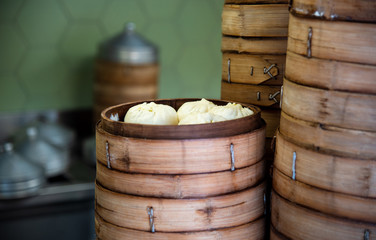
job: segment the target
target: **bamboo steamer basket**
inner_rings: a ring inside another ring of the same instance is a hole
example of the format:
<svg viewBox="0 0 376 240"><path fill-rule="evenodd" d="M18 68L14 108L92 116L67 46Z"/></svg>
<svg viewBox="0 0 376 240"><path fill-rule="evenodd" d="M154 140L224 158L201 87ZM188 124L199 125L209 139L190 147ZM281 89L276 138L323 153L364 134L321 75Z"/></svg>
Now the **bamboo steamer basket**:
<svg viewBox="0 0 376 240"><path fill-rule="evenodd" d="M225 4L223 8L222 17L222 33L226 35L248 37L282 37L287 36L288 16L288 4L263 4L245 5Z"/></svg>
<svg viewBox="0 0 376 240"><path fill-rule="evenodd" d="M262 108L261 111L261 116L267 124L266 131L266 137L268 138L272 138L274 137L279 126L280 120L281 111L278 109L266 108Z"/></svg>
<svg viewBox="0 0 376 240"><path fill-rule="evenodd" d="M350 129L370 131L376 131L376 95L355 93L320 89L301 85L294 83L285 78L283 89L282 107L284 112L299 119L309 121L313 121L332 126Z"/></svg>
<svg viewBox="0 0 376 240"><path fill-rule="evenodd" d="M280 133L289 140L299 144L299 146L318 151L322 153L342 157L361 159L367 159L371 160L376 158L376 133L372 131L367 131L353 130L329 126L315 122L301 120L293 117L287 114L282 110L280 124Z"/></svg>
<svg viewBox="0 0 376 240"><path fill-rule="evenodd" d="M274 167L288 177L293 178L302 183L318 188L329 191L347 194L367 198L376 198L376 190L374 186L376 186L376 162L373 158L369 160L363 159L347 158L325 154L302 147L286 139L286 137L278 132L277 134ZM295 166L294 171L292 166Z"/></svg>
<svg viewBox="0 0 376 240"><path fill-rule="evenodd" d="M275 229L271 224L270 229L270 240L290 240L288 239L276 230Z"/></svg>
<svg viewBox="0 0 376 240"><path fill-rule="evenodd" d="M291 12L297 15L301 15L307 17L314 17L322 19L333 20L351 21L370 22L376 22L376 2L368 0L331 0L327 1L315 0L295 0L291 2Z"/></svg>
<svg viewBox="0 0 376 240"><path fill-rule="evenodd" d="M120 239L129 240L137 239L154 240L177 240L175 239L184 240L196 239L199 240L209 240L216 239L231 240L235 239L242 240L260 240L264 239L264 219L262 218L259 219L250 223L235 227L207 231L193 232L182 232L178 233L166 232L157 232L153 233L126 228L119 227L105 221L97 214L95 216L95 224L98 231L97 235L100 239L105 240L116 240Z"/></svg>
<svg viewBox="0 0 376 240"><path fill-rule="evenodd" d="M282 198L276 192L272 192L272 224L275 229L289 239L302 240L320 239L325 240L342 239L340 240L367 239L375 239L372 233L376 232L376 225L368 223L353 221L328 215L300 206Z"/></svg>
<svg viewBox="0 0 376 240"><path fill-rule="evenodd" d="M373 79L376 74L376 66L372 65L359 64L346 62L315 58L314 57L308 58L302 55L297 54L287 50L286 60L285 77L293 82L304 85L324 89L342 91L347 91L355 93L376 94L376 81Z"/></svg>
<svg viewBox="0 0 376 240"><path fill-rule="evenodd" d="M316 19L297 17L291 14L290 13L288 35L288 45L287 49L292 52L309 57L355 63L370 65L376 65L376 29L374 24L368 24L352 22L334 21L325 21Z"/></svg>
<svg viewBox="0 0 376 240"><path fill-rule="evenodd" d="M266 38L252 37L248 38L240 37L229 36L223 35L221 43L221 52L235 52L240 53L263 54L276 54L285 55L287 50L287 37L280 37Z"/></svg>
<svg viewBox="0 0 376 240"><path fill-rule="evenodd" d="M174 199L143 197L136 196L118 193L105 189L96 182L96 212L106 221L118 226L133 229L144 231L149 231L151 228L149 224L148 208L153 208L153 226L155 226L155 231L168 232L203 231L222 228L239 226L253 221L264 215L264 194L265 184L262 183L255 187L238 192L225 195L200 199Z"/></svg>
<svg viewBox="0 0 376 240"><path fill-rule="evenodd" d="M274 168L273 173L273 189L282 197L292 202L318 211L327 214L340 217L372 223L376 223L376 198L368 198L360 197L329 191L314 187L293 179L279 171L278 168Z"/></svg>

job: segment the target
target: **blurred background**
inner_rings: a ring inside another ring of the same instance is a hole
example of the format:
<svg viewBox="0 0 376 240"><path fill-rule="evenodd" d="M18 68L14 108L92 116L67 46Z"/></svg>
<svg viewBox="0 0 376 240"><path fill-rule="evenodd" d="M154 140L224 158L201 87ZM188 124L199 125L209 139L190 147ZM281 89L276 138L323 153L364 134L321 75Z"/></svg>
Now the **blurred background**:
<svg viewBox="0 0 376 240"><path fill-rule="evenodd" d="M95 66L100 44L123 32L127 23L133 22L137 33L146 38L158 48L158 98L220 98L221 68L221 15L224 0L20 0L0 0L0 239L94 239L94 204L95 148L93 112L94 100ZM37 173L38 165L54 162L60 164L55 172L45 172L44 180L34 189L30 188L26 189L30 182L42 179ZM34 166L33 161L43 161ZM30 176L28 180L19 176Z"/></svg>

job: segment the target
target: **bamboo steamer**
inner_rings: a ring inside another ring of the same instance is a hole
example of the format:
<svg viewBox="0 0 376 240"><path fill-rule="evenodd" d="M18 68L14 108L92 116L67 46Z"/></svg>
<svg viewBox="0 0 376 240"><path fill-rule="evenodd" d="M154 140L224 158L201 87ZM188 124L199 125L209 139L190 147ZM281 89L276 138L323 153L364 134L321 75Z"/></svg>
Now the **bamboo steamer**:
<svg viewBox="0 0 376 240"><path fill-rule="evenodd" d="M264 119L267 125L266 130L266 137L268 138L272 138L275 136L276 130L277 130L279 126L280 120L281 111L278 109L262 108L261 115L262 119Z"/></svg>
<svg viewBox="0 0 376 240"><path fill-rule="evenodd" d="M376 65L376 29L373 24L368 24L352 22L332 21L326 21L315 19L297 17L291 14L290 14L288 34L288 45L287 49L292 52L310 57L347 62L372 65Z"/></svg>
<svg viewBox="0 0 376 240"><path fill-rule="evenodd" d="M223 52L235 52L240 53L263 54L276 54L285 55L287 50L287 37L264 38L260 37L251 37L247 38L222 35L221 50Z"/></svg>
<svg viewBox="0 0 376 240"><path fill-rule="evenodd" d="M198 198L222 195L243 190L256 185L264 179L265 161L261 160L253 165L232 171L226 171L210 173L174 175L156 174L139 174L123 172L110 169L101 163L97 163L97 170L96 181L106 188L121 193L140 196L170 198Z"/></svg>
<svg viewBox="0 0 376 240"><path fill-rule="evenodd" d="M320 189L295 180L279 171L278 168L274 168L273 173L273 189L282 197L292 202L318 211L327 214L340 217L372 223L376 223L376 198L367 198L354 196Z"/></svg>
<svg viewBox="0 0 376 240"><path fill-rule="evenodd" d="M296 83L319 88L342 91L347 91L355 93L376 94L376 81L373 79L376 74L376 66L370 65L352 63L330 60L315 58L310 58L288 51L286 57L286 65L285 74L286 78Z"/></svg>
<svg viewBox="0 0 376 240"><path fill-rule="evenodd" d="M231 83L253 84L256 85L261 84L270 85L274 85L281 86L283 79L282 72L284 68L285 60L285 55L254 55L246 54L228 53L224 52L222 56L222 80ZM267 69L271 69L267 71Z"/></svg>
<svg viewBox="0 0 376 240"><path fill-rule="evenodd" d="M282 37L287 36L288 16L288 4L265 4L245 5L225 4L223 8L222 17L222 33L225 35L252 37Z"/></svg>
<svg viewBox="0 0 376 240"><path fill-rule="evenodd" d="M294 83L285 78L284 83L282 105L283 111L290 115L303 120L310 121L314 121L332 126L358 130L372 131L376 131L376 95L327 90L319 89L305 86Z"/></svg>
<svg viewBox="0 0 376 240"><path fill-rule="evenodd" d="M327 240L339 239L343 240L364 239L374 239L374 232L376 232L376 225L368 223L354 221L323 214L318 212L301 206L288 201L279 196L276 192L272 192L272 224L276 230L285 236L290 239L303 240L314 240L318 239Z"/></svg>
<svg viewBox="0 0 376 240"><path fill-rule="evenodd" d="M295 14L304 16L309 17L323 18L329 20L357 21L366 22L376 22L376 2L371 0L331 0L327 1L315 0L295 0L291 2L291 12Z"/></svg>
<svg viewBox="0 0 376 240"><path fill-rule="evenodd" d="M152 207L153 211L155 231L168 232L201 231L205 231L222 228L239 226L255 220L262 216L264 212L264 202L263 198L265 186L263 182L258 186L234 193L215 197L211 197L200 199L177 199L155 198L142 197L118 193L108 190L96 183L96 212L106 221L118 226L133 229L144 231L150 231L148 212L148 208Z"/></svg>
<svg viewBox="0 0 376 240"><path fill-rule="evenodd" d="M287 176L293 178L293 156L295 151L295 179L300 182L322 189L330 191L368 198L376 198L376 190L374 186L376 186L376 163L375 159L368 160L364 159L347 158L330 155L325 154L302 147L286 139L286 137L278 132L277 134L274 167Z"/></svg>
<svg viewBox="0 0 376 240"><path fill-rule="evenodd" d="M271 224L270 229L270 240L290 240L288 239L276 230L275 229Z"/></svg>
<svg viewBox="0 0 376 240"><path fill-rule="evenodd" d="M241 102L249 104L254 104L263 107L268 107L279 108L280 94L281 86L257 85L245 84L233 83L229 83L222 80L221 89L221 99L230 99L237 102ZM274 96L274 98L271 97Z"/></svg>
<svg viewBox="0 0 376 240"><path fill-rule="evenodd" d="M280 124L280 133L290 141L297 143L301 146L310 149L320 151L321 153L344 157L359 159L367 159L374 160L376 157L376 133L371 131L363 131L347 129L324 125L316 122L306 121L295 118L287 114L282 109Z"/></svg>
<svg viewBox="0 0 376 240"><path fill-rule="evenodd" d="M260 240L264 239L264 219L262 218L259 219L250 223L235 227L207 231L193 232L183 232L179 233L165 232L157 232L153 233L126 228L119 227L105 221L97 214L95 216L95 221L96 229L98 229L97 234L98 237L103 240L116 240L120 239L127 240L139 239L152 240L177 240L175 239L184 240L196 239L199 240L209 240L216 239L231 240L235 239L242 240Z"/></svg>

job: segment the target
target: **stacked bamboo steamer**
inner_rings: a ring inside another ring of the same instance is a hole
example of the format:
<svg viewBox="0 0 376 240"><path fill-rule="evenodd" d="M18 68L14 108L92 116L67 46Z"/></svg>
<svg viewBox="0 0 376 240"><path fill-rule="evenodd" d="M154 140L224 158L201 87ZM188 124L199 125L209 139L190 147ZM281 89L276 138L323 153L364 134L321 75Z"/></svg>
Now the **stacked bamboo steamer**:
<svg viewBox="0 0 376 240"><path fill-rule="evenodd" d="M285 76L283 90L280 129L277 136L273 178L271 239L376 239L376 61L376 2L364 0L359 1L345 0L317 1L294 0L290 9L289 33Z"/></svg>
<svg viewBox="0 0 376 240"><path fill-rule="evenodd" d="M254 111L253 115L239 119L209 124L201 124L174 126L160 125L131 124L110 119L116 115L122 120L129 108L142 102L133 102L110 107L102 112L100 121L97 126L96 139L97 166L95 211L96 231L98 239L110 239L264 239L265 185L264 163L265 123L261 118L259 107L247 106ZM185 102L199 99L173 99L171 100L157 100L154 102L173 106L176 110ZM226 105L227 101L211 100L218 105Z"/></svg>

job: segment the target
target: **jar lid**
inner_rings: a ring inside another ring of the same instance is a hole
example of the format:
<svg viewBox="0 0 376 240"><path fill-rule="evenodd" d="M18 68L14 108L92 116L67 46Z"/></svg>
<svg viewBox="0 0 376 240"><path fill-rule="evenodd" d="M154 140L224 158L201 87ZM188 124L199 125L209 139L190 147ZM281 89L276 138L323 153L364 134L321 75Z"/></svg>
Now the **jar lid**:
<svg viewBox="0 0 376 240"><path fill-rule="evenodd" d="M114 62L126 63L135 64L142 64L153 63L157 62L158 58L158 51L156 46L135 32L135 23L128 23L125 28L123 32L106 41L100 45L99 50L99 58L102 59Z"/></svg>

